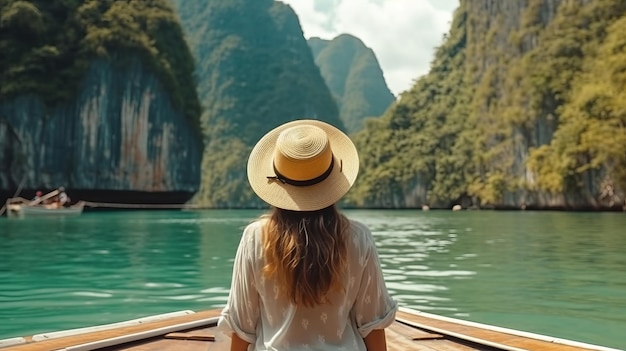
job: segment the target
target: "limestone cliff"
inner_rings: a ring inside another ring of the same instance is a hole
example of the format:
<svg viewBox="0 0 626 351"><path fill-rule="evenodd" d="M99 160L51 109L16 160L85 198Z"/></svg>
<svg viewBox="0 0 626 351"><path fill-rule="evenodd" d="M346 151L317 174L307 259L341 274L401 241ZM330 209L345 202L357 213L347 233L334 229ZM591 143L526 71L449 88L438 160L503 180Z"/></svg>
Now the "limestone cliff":
<svg viewBox="0 0 626 351"><path fill-rule="evenodd" d="M337 106L318 69L302 32L298 18L291 7L279 1L269 0L175 0L192 51L197 61L198 91L205 110L201 117L206 146L203 154L201 188L193 199L196 204L217 208L266 207L250 189L246 175L246 165L248 154L258 139L268 131L285 122L296 119L308 118L323 120L345 130L343 124L339 118Z"/></svg>
<svg viewBox="0 0 626 351"><path fill-rule="evenodd" d="M326 40L318 38L309 38L308 43L315 58L315 62L319 68L323 78L338 104L340 117L349 133L357 132L363 128L365 118L381 116L389 107L393 103L395 98L386 83L381 68L374 52L359 39L349 34L342 34L330 40Z"/></svg>
<svg viewBox="0 0 626 351"><path fill-rule="evenodd" d="M61 0L5 0L0 3L0 123L0 197L10 196L20 189L22 196L31 196L36 189L48 190L64 186L75 199L137 203L146 202L183 202L188 200L199 187L201 144L200 117L201 109L193 76L194 62L183 36L182 30L169 0L130 1L98 0L67 1Z"/></svg>
<svg viewBox="0 0 626 351"><path fill-rule="evenodd" d="M372 207L418 207L425 204L435 207L451 208L454 203L462 203L464 207L563 209L623 209L626 193L626 116L624 87L626 83L626 2L615 0L531 0L525 1L461 0L449 32L435 54L429 74L419 79L380 120L370 122L356 140L363 154L364 171L350 198L356 205Z"/></svg>
<svg viewBox="0 0 626 351"><path fill-rule="evenodd" d="M603 157L596 154L607 152L613 153L622 165L626 156L624 147L607 146L614 151L597 150L599 145L586 145L584 127L599 117L596 111L589 111L573 120L572 111L591 101L583 102L579 92L594 89L590 77L602 74L593 66L609 57L602 54L602 47L610 41L612 26L626 17L626 5L622 1L558 0L540 0L503 2L483 0L461 2L467 12L467 34L468 38L466 67L470 82L476 82L470 115L482 136L481 153L493 153L482 160L482 179L473 183L477 197L492 197L488 203L494 206L517 208L535 207L540 208L589 209L621 207L626 184L620 171L611 165L613 156ZM612 116L600 117L608 128L613 129L610 117L623 126L624 116L617 113ZM501 190L491 191L493 184L487 180L490 175L501 175ZM618 129L603 136L619 143L626 136ZM582 132L567 131L571 127ZM619 48L611 54L620 55ZM563 148L580 150L571 152ZM599 135L587 135L588 139Z"/></svg>
<svg viewBox="0 0 626 351"><path fill-rule="evenodd" d="M51 189L60 186L76 190L109 190L151 192L181 192L194 193L199 187L201 148L196 133L189 125L181 111L172 106L168 94L163 88L158 79L137 60L131 60L122 67L99 59L93 63L87 72L79 94L73 101L53 108L47 107L38 96L26 94L0 104L0 189L15 189L22 181L24 189Z"/></svg>

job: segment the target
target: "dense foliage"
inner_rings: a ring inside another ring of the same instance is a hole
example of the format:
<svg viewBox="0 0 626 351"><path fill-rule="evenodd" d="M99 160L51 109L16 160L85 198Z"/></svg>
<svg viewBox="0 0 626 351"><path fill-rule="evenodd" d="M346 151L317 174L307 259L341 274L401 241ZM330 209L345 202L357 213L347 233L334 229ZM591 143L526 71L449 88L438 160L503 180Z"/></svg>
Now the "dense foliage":
<svg viewBox="0 0 626 351"><path fill-rule="evenodd" d="M465 126L467 99L464 94L464 72L457 68L463 64L465 57L464 51L466 39L464 28L466 16L457 14L453 23L450 37L437 51L431 72L419 79L411 90L402 94L400 101L393 106L383 118L367 120L365 129L354 136L362 159L362 169L360 178L348 198L357 206L374 206L391 207L419 206L423 203L412 203L406 200L407 195L415 191L423 193L426 189L420 189L420 184L426 184L430 186L427 197L430 202L446 201L451 197L455 198L462 195L467 181L465 175L468 158L468 145L456 146Z"/></svg>
<svg viewBox="0 0 626 351"><path fill-rule="evenodd" d="M460 3L450 30L435 55L429 74L419 79L411 90L402 94L400 101L379 120L370 121L356 139L363 156L364 173L349 199L357 205L392 207L428 205L444 208L464 199L467 205L511 207L606 207L621 206L626 188L626 109L624 102L626 43L626 3L618 0L578 1L535 0L506 7L494 3L488 16L483 3L465 0Z"/></svg>
<svg viewBox="0 0 626 351"><path fill-rule="evenodd" d="M195 198L195 202L212 207L229 207L248 206L254 203L260 204L249 188L246 178L246 164L249 151L259 138L269 130L289 120L304 118L320 119L344 128L338 116L337 106L323 80L305 40L296 15L291 8L282 3L271 0L176 0L177 6L197 63L197 75L199 79L199 93L206 110L202 117L206 146L203 161L203 177L200 191Z"/></svg>
<svg viewBox="0 0 626 351"><path fill-rule="evenodd" d="M394 101L394 97L387 86L381 69L373 51L365 46L358 38L347 34L343 34L331 40L325 40L318 38L312 38L308 40L316 62L326 83L338 104L340 117L350 133L357 132L363 128L365 118L381 116Z"/></svg>
<svg viewBox="0 0 626 351"><path fill-rule="evenodd" d="M198 126L201 109L192 75L194 68L193 58L183 39L183 34L174 12L167 0L124 1L104 0L1 0L0 6L0 100L10 99L21 94L35 94L41 96L48 105L52 106L65 102L75 97L87 68L95 58L104 58L116 64L123 64L126 57L137 55L155 72L169 93L174 104L180 108L194 125Z"/></svg>
<svg viewBox="0 0 626 351"><path fill-rule="evenodd" d="M362 161L361 176L347 198L351 204L365 207L448 206L458 202L483 207L617 207L624 203L626 179L626 2L619 0L531 0L525 1L461 0L450 29L435 53L429 74L422 77L394 103L374 55L357 39L346 34L331 41L304 40L296 15L289 6L274 0L175 0L196 64L186 44L177 18L167 0L0 0L0 103L25 94L39 95L50 107L75 98L88 66L98 57L123 66L129 58L139 57L159 78L176 106L203 132L205 145L202 186L194 201L212 207L262 206L247 186L245 164L250 149L262 134L286 121L301 118L322 119L354 133ZM362 118L383 114L383 118Z"/></svg>
<svg viewBox="0 0 626 351"><path fill-rule="evenodd" d="M551 34L562 50L567 49L567 43L578 49L577 55L565 55L569 61L561 60L576 68L570 69L576 74L566 82L570 89L562 93L563 103L558 107L559 125L550 143L541 146L531 152L530 167L538 173L537 187L555 192L584 190L583 184L589 176L601 182L599 198L611 205L619 200L616 189L626 190L626 90L626 4L621 1L595 1L583 9L568 8L572 16L563 16ZM562 72L563 67L554 67L552 73ZM587 25L587 30L578 29Z"/></svg>

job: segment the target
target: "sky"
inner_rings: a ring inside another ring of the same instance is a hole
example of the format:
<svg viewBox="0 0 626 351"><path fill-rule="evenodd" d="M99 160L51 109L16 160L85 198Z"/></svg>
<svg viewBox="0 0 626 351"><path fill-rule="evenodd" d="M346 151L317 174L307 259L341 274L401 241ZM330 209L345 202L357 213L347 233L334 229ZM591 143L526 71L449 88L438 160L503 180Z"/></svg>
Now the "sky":
<svg viewBox="0 0 626 351"><path fill-rule="evenodd" d="M381 66L387 85L396 96L412 87L416 79L428 72L436 48L442 43L443 35L449 31L453 13L458 5L458 0L279 0L290 5L298 15L305 38L318 37L325 39L332 39L340 34L350 34L360 39L365 45L373 50Z"/></svg>

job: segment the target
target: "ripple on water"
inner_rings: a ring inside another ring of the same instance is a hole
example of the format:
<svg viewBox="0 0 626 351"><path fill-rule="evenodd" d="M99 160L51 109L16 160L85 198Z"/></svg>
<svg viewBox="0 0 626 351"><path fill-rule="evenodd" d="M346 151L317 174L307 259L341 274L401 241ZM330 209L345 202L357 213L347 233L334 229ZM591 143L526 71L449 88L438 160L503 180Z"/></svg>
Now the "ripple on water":
<svg viewBox="0 0 626 351"><path fill-rule="evenodd" d="M192 294L188 295L181 295L165 296L161 297L168 300L183 301L194 300L198 300L203 297L204 297L204 295L196 294Z"/></svg>
<svg viewBox="0 0 626 351"><path fill-rule="evenodd" d="M72 292L71 295L78 296L90 297L101 298L108 298L113 297L112 293L103 292L83 291L78 291L76 292Z"/></svg>
<svg viewBox="0 0 626 351"><path fill-rule="evenodd" d="M467 254L463 254L454 258L456 260L462 260L472 258L478 257L478 254L472 253L465 253Z"/></svg>
<svg viewBox="0 0 626 351"><path fill-rule="evenodd" d="M456 270L446 271L441 271L428 270L424 271L408 271L403 274L413 276L436 277L450 277L467 276L471 276L476 274L475 272L469 271Z"/></svg>
<svg viewBox="0 0 626 351"><path fill-rule="evenodd" d="M216 217L214 218L207 217L203 218L169 218L159 219L155 221L155 223L170 224L190 224L215 223L248 223L250 219L244 218L220 218Z"/></svg>
<svg viewBox="0 0 626 351"><path fill-rule="evenodd" d="M450 301L450 299L446 298L429 295L416 295L412 294L408 295L399 294L395 295L394 294L394 299L398 300L399 301L410 301L413 303L422 303L443 302Z"/></svg>
<svg viewBox="0 0 626 351"><path fill-rule="evenodd" d="M228 295L223 295L225 296L211 296L199 299L197 300L200 301L215 302L219 302L225 304L228 299Z"/></svg>
<svg viewBox="0 0 626 351"><path fill-rule="evenodd" d="M215 294L229 294L230 290L229 288L223 287L212 287L210 288L209 288L201 290L202 293Z"/></svg>
<svg viewBox="0 0 626 351"><path fill-rule="evenodd" d="M616 307L625 306L626 277L623 268L626 264L624 252L626 219L622 214L525 212L379 211L354 210L349 214L372 229L389 290L400 305L442 315L463 317L480 322L621 348L626 317ZM236 211L106 212L61 220L4 221L0 226L0 252L7 254L0 262L0 338L91 325L108 323L179 310L200 310L222 307L227 300L234 257L243 226L261 211Z"/></svg>
<svg viewBox="0 0 626 351"><path fill-rule="evenodd" d="M399 291L424 293L425 292L436 292L445 291L449 289L445 286L430 284L417 284L406 282L401 282L394 281L387 283L388 290L395 290Z"/></svg>
<svg viewBox="0 0 626 351"><path fill-rule="evenodd" d="M150 288L179 288L184 287L184 285L179 283L172 283L154 282L148 282L144 284L145 287Z"/></svg>
<svg viewBox="0 0 626 351"><path fill-rule="evenodd" d="M399 263L408 262L413 262L415 261L415 257L392 257L394 258L390 258L390 262L391 261Z"/></svg>

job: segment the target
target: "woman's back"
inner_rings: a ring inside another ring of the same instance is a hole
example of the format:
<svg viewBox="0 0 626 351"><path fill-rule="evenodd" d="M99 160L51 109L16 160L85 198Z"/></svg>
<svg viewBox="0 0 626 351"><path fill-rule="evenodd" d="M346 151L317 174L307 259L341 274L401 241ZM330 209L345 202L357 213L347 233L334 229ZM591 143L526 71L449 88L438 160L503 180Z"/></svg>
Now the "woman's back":
<svg viewBox="0 0 626 351"><path fill-rule="evenodd" d="M276 279L268 278L262 271L266 263L263 254L262 229L267 220L260 220L249 225L244 231L237 260L241 260L240 280L250 290L248 294L240 294L241 299L234 299L232 306L223 314L230 325L238 325L256 341L256 350L365 350L363 337L371 331L385 326L393 321L396 303L388 296L383 279L379 272L379 262L371 233L362 223L351 221L347 241L346 263L343 269L342 288L329 294L328 298L330 302L313 307L296 306L281 294L281 287ZM245 309L244 313L237 312Z"/></svg>
<svg viewBox="0 0 626 351"><path fill-rule="evenodd" d="M348 136L338 128L318 120L299 120L286 123L271 130L260 139L251 151L247 166L248 181L255 194L272 207L274 211L246 227L234 261L231 291L218 325L232 332L231 350L249 350L251 345L257 350L386 350L385 328L393 322L397 306L387 292L372 235L365 225L347 219L337 211L336 204L351 188L357 176L360 164L357 150Z"/></svg>

